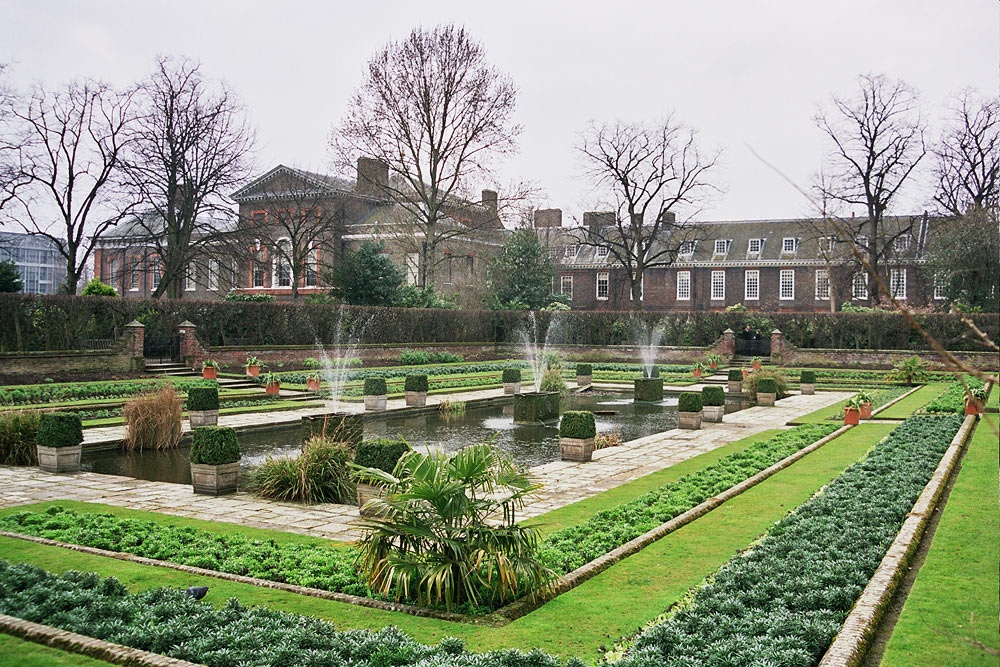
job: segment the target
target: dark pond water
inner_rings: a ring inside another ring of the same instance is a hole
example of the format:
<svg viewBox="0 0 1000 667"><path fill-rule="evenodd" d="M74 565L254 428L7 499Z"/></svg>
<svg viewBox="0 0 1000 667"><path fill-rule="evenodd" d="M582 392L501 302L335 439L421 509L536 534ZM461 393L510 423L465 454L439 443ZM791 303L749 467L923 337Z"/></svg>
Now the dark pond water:
<svg viewBox="0 0 1000 667"><path fill-rule="evenodd" d="M437 413L408 416L388 416L383 419L370 419L365 422L364 437L402 437L416 448L428 447L454 451L467 445L491 441L498 447L511 454L518 463L529 467L559 459L558 429L556 425L513 425L511 405L470 408L464 415L446 418ZM570 397L563 402L562 410L590 410L596 412L598 432L617 432L625 442L676 427L676 398L669 398L659 403L635 403L630 396L618 394L590 394ZM83 453L83 470L157 481L189 484L188 447L182 447L171 451L124 454L112 451ZM298 425L286 428L239 433L243 457L241 464L244 471L260 464L269 456L296 455L302 447ZM727 412L740 406L727 406Z"/></svg>

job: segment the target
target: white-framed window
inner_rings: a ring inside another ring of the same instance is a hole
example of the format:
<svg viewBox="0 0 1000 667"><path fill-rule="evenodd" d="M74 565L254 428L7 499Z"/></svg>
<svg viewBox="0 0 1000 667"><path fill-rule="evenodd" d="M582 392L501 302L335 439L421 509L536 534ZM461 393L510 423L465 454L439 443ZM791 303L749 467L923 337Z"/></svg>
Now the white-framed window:
<svg viewBox="0 0 1000 667"><path fill-rule="evenodd" d="M574 259L577 257L579 249L579 245L567 245L564 250L564 258Z"/></svg>
<svg viewBox="0 0 1000 667"><path fill-rule="evenodd" d="M711 300L725 300L725 270L711 271Z"/></svg>
<svg viewBox="0 0 1000 667"><path fill-rule="evenodd" d="M606 246L598 246L595 253L596 257L600 258L604 258L608 257L609 253L609 248Z"/></svg>
<svg viewBox="0 0 1000 667"><path fill-rule="evenodd" d="M279 287L291 287L292 275L291 266L288 258L291 254L291 243L289 239L278 239L275 249L273 260L273 266L272 285Z"/></svg>
<svg viewBox="0 0 1000 667"><path fill-rule="evenodd" d="M207 269L208 274L207 277L207 281L208 289L215 291L219 290L219 261L216 259L209 259Z"/></svg>
<svg viewBox="0 0 1000 667"><path fill-rule="evenodd" d="M781 253L786 254L795 253L797 248L797 239L793 237L784 237L782 240L782 246Z"/></svg>
<svg viewBox="0 0 1000 667"><path fill-rule="evenodd" d="M691 271L678 271L676 275L676 300L690 300L691 296Z"/></svg>
<svg viewBox="0 0 1000 667"><path fill-rule="evenodd" d="M139 270L138 263L135 259L130 262L129 275L129 291L139 291Z"/></svg>
<svg viewBox="0 0 1000 667"><path fill-rule="evenodd" d="M795 296L795 270L781 270L779 274L779 300L794 300Z"/></svg>
<svg viewBox="0 0 1000 667"><path fill-rule="evenodd" d="M758 255L761 253L763 244L763 239L759 238L752 238L748 240L748 249L747 251L749 255Z"/></svg>
<svg viewBox="0 0 1000 667"><path fill-rule="evenodd" d="M690 258L694 254L696 247L696 241L683 241L678 250L678 255Z"/></svg>
<svg viewBox="0 0 1000 667"><path fill-rule="evenodd" d="M639 295L638 297L641 302L644 297L644 276L641 276L639 284ZM634 289L630 288L630 300L634 298Z"/></svg>
<svg viewBox="0 0 1000 667"><path fill-rule="evenodd" d="M824 269L818 269L815 273L815 299L820 300L830 300L830 284L828 271Z"/></svg>
<svg viewBox="0 0 1000 667"><path fill-rule="evenodd" d="M252 271L252 287L257 288L263 288L265 285L265 263L258 258L255 258L253 262Z"/></svg>
<svg viewBox="0 0 1000 667"><path fill-rule="evenodd" d="M573 293L573 275L564 275L560 277L560 294L567 295L571 300Z"/></svg>
<svg viewBox="0 0 1000 667"><path fill-rule="evenodd" d="M868 299L868 275L864 272L859 272L854 274L852 281L852 298L855 299L864 300Z"/></svg>
<svg viewBox="0 0 1000 667"><path fill-rule="evenodd" d="M605 272L597 273L596 280L596 298L599 300L608 300L609 296L609 273Z"/></svg>
<svg viewBox="0 0 1000 667"><path fill-rule="evenodd" d="M118 280L119 268L119 260L111 258L108 262L108 268L107 285L116 286Z"/></svg>
<svg viewBox="0 0 1000 667"><path fill-rule="evenodd" d="M893 297L900 300L905 300L907 297L907 269L890 269L890 289Z"/></svg>
<svg viewBox="0 0 1000 667"><path fill-rule="evenodd" d="M729 250L730 241L725 239L716 239L714 242L714 250L713 254L717 256L721 255L723 256L727 254Z"/></svg>
<svg viewBox="0 0 1000 667"><path fill-rule="evenodd" d="M161 281L161 276L160 271L159 262L153 262L150 268L150 281L151 289L155 290L158 288Z"/></svg>
<svg viewBox="0 0 1000 667"><path fill-rule="evenodd" d="M904 252L908 249L910 245L911 235L907 234L903 234L895 238L893 242L893 247L896 252Z"/></svg>
<svg viewBox="0 0 1000 667"><path fill-rule="evenodd" d="M185 268L184 283L184 287L185 291L195 291L197 286L196 281L196 268L193 262L189 261Z"/></svg>
<svg viewBox="0 0 1000 667"><path fill-rule="evenodd" d="M863 235L859 235L861 236L856 237L856 244L859 248L859 249L863 251L867 251L868 245L868 237Z"/></svg>
<svg viewBox="0 0 1000 667"><path fill-rule="evenodd" d="M759 300L760 296L760 283L759 270L745 270L745 281L744 300Z"/></svg>
<svg viewBox="0 0 1000 667"><path fill-rule="evenodd" d="M304 285L307 287L314 287L318 286L318 280L319 250L314 242L310 244L310 248L307 254L304 269ZM451 266L451 262L449 257L448 267L450 276Z"/></svg>
<svg viewBox="0 0 1000 667"><path fill-rule="evenodd" d="M933 298L936 300L943 300L947 298L946 292L948 284L948 276L946 272L936 272L934 275L934 283Z"/></svg>
<svg viewBox="0 0 1000 667"><path fill-rule="evenodd" d="M405 263L406 283L409 285L416 285L418 281L419 269L419 261L420 257L419 253L408 253L405 257Z"/></svg>
<svg viewBox="0 0 1000 667"><path fill-rule="evenodd" d="M818 256L829 255L834 252L836 245L836 238L832 236L828 237L819 237L817 240L817 252Z"/></svg>

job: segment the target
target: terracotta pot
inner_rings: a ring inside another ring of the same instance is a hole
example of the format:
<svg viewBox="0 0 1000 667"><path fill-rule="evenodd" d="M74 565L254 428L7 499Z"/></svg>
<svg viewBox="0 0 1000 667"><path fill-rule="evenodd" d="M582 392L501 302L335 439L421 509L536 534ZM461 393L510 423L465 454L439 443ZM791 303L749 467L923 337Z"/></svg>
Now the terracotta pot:
<svg viewBox="0 0 1000 667"><path fill-rule="evenodd" d="M977 415L981 414L983 406L980 402L975 400L965 402L965 415Z"/></svg>
<svg viewBox="0 0 1000 667"><path fill-rule="evenodd" d="M860 411L860 419L871 419L872 415L872 403L862 403Z"/></svg>
<svg viewBox="0 0 1000 667"><path fill-rule="evenodd" d="M857 409L851 408L844 408L844 425L858 425L860 420L860 413Z"/></svg>
<svg viewBox="0 0 1000 667"><path fill-rule="evenodd" d="M761 370L762 366L762 363L760 362L754 362L753 367L754 370Z"/></svg>
<svg viewBox="0 0 1000 667"><path fill-rule="evenodd" d="M214 367L204 367L202 370L202 375L204 379L217 379L217 369Z"/></svg>
<svg viewBox="0 0 1000 667"><path fill-rule="evenodd" d="M247 365L246 368L246 375L252 377L258 377L260 372L260 365Z"/></svg>
<svg viewBox="0 0 1000 667"><path fill-rule="evenodd" d="M702 377L703 371L700 369L694 369L693 372L694 377L698 378Z"/></svg>
<svg viewBox="0 0 1000 667"><path fill-rule="evenodd" d="M745 368L743 368L741 369L744 380L748 377L749 373L749 371Z"/></svg>
<svg viewBox="0 0 1000 667"><path fill-rule="evenodd" d="M265 386L265 390L268 395L275 396L279 395L280 391L280 383L271 383Z"/></svg>
<svg viewBox="0 0 1000 667"><path fill-rule="evenodd" d="M714 371L717 370L718 370L719 366L717 363L712 362L711 364L710 362L710 369Z"/></svg>
<svg viewBox="0 0 1000 667"><path fill-rule="evenodd" d="M316 392L321 390L322 380L318 379L307 379L306 384L307 390Z"/></svg>

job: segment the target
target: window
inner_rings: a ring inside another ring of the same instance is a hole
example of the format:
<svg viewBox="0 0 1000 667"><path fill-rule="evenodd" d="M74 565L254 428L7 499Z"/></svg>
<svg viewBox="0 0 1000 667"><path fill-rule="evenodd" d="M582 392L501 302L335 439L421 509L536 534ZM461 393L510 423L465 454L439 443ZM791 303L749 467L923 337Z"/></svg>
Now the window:
<svg viewBox="0 0 1000 667"><path fill-rule="evenodd" d="M725 271L711 271L711 300L725 300Z"/></svg>
<svg viewBox="0 0 1000 667"><path fill-rule="evenodd" d="M150 284L152 290L156 290L159 286L161 279L160 271L158 262L154 262L151 266L150 270L151 274Z"/></svg>
<svg viewBox="0 0 1000 667"><path fill-rule="evenodd" d="M608 257L609 253L609 248L606 246L598 246L596 249L596 257L600 258L604 258Z"/></svg>
<svg viewBox="0 0 1000 667"><path fill-rule="evenodd" d="M833 253L836 245L836 241L835 237L821 237L817 239L817 252L818 256L829 255Z"/></svg>
<svg viewBox="0 0 1000 667"><path fill-rule="evenodd" d="M406 283L409 285L416 285L418 281L419 263L419 253L408 253L405 257L405 263Z"/></svg>
<svg viewBox="0 0 1000 667"><path fill-rule="evenodd" d="M641 302L644 297L644 276L641 276L639 284L639 293L638 298ZM634 299L634 289L630 289L630 300Z"/></svg>
<svg viewBox="0 0 1000 667"><path fill-rule="evenodd" d="M219 290L219 261L216 259L209 259L207 268L208 272L207 281L208 289L215 291Z"/></svg>
<svg viewBox="0 0 1000 667"><path fill-rule="evenodd" d="M730 241L723 239L716 239L714 243L714 255L725 255L728 253Z"/></svg>
<svg viewBox="0 0 1000 667"><path fill-rule="evenodd" d="M781 270L779 276L779 300L794 300L795 296L795 270Z"/></svg>
<svg viewBox="0 0 1000 667"><path fill-rule="evenodd" d="M797 239L793 237L785 237L782 241L782 248L781 252L784 254L796 252L797 244Z"/></svg>
<svg viewBox="0 0 1000 667"><path fill-rule="evenodd" d="M138 263L135 259L130 262L129 277L129 291L139 291L139 276Z"/></svg>
<svg viewBox="0 0 1000 667"><path fill-rule="evenodd" d="M676 300L690 300L691 296L691 271L677 271Z"/></svg>
<svg viewBox="0 0 1000 667"><path fill-rule="evenodd" d="M762 252L763 239L759 238L752 238L748 240L748 254L754 255L758 255Z"/></svg>
<svg viewBox="0 0 1000 667"><path fill-rule="evenodd" d="M196 291L196 269L192 261L185 266L184 285L185 291Z"/></svg>
<svg viewBox="0 0 1000 667"><path fill-rule="evenodd" d="M690 257L694 253L696 246L696 241L683 241L678 250L678 255Z"/></svg>
<svg viewBox="0 0 1000 667"><path fill-rule="evenodd" d="M607 300L609 297L609 273L605 272L597 273L596 292L596 298L599 300Z"/></svg>
<svg viewBox="0 0 1000 667"><path fill-rule="evenodd" d="M567 245L564 249L564 258L574 259L578 256L579 245Z"/></svg>
<svg viewBox="0 0 1000 667"><path fill-rule="evenodd" d="M908 234L904 234L894 239L893 244L894 250L897 252L905 252L909 248L911 236Z"/></svg>
<svg viewBox="0 0 1000 667"><path fill-rule="evenodd" d="M815 275L815 299L820 300L830 300L830 288L829 275L827 270L816 270Z"/></svg>
<svg viewBox="0 0 1000 667"><path fill-rule="evenodd" d="M854 274L852 281L852 299L867 300L868 298L868 275L862 271Z"/></svg>
<svg viewBox="0 0 1000 667"><path fill-rule="evenodd" d="M760 283L759 276L759 270L745 270L745 289L744 300L759 300L760 293L759 288Z"/></svg>
<svg viewBox="0 0 1000 667"><path fill-rule="evenodd" d="M890 289L893 297L900 300L904 300L907 298L906 291L906 269L891 269L890 274Z"/></svg>
<svg viewBox="0 0 1000 667"><path fill-rule="evenodd" d="M948 284L948 277L946 272L938 272L934 274L934 283L933 298L936 300L943 300L947 298L946 292Z"/></svg>
<svg viewBox="0 0 1000 667"><path fill-rule="evenodd" d="M263 288L265 285L265 264L261 261L254 261L252 265L252 287L257 288Z"/></svg>
<svg viewBox="0 0 1000 667"><path fill-rule="evenodd" d="M863 235L856 238L856 244L859 248L859 250L863 251L867 251L868 247L868 237Z"/></svg>
<svg viewBox="0 0 1000 667"><path fill-rule="evenodd" d="M108 264L108 271L107 284L115 287L118 281L119 265L119 261L116 259L109 259Z"/></svg>
<svg viewBox="0 0 1000 667"><path fill-rule="evenodd" d="M565 275L560 277L560 294L566 295L572 300L573 288L573 276L569 275Z"/></svg>

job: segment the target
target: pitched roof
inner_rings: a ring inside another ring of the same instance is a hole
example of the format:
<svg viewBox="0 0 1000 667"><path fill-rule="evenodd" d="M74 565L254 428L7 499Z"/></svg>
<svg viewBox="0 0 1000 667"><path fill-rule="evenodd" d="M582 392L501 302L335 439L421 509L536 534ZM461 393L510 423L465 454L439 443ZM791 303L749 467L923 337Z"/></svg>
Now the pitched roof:
<svg viewBox="0 0 1000 667"><path fill-rule="evenodd" d="M256 178L244 187L232 194L231 198L239 202L278 196L285 193L272 191L263 187L282 176L289 176L298 179L316 189L317 193L332 194L348 194L361 196L354 190L356 185L354 181L300 169L279 164L264 174Z"/></svg>

